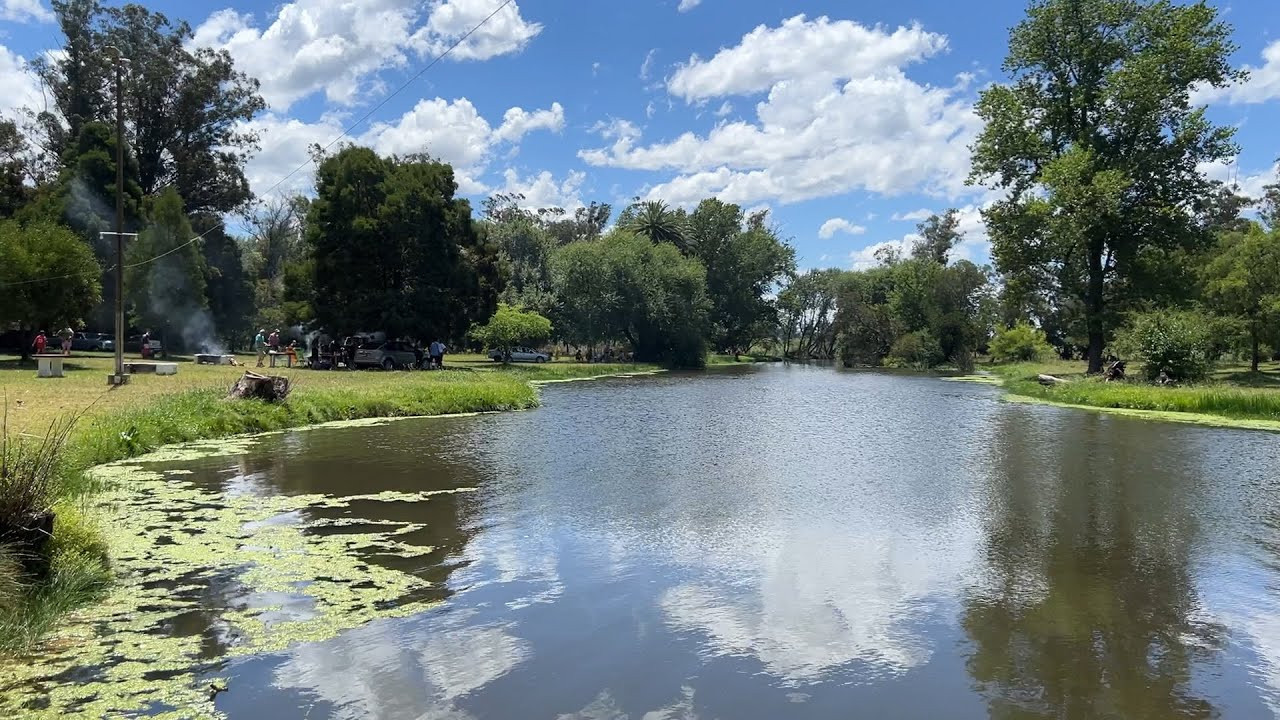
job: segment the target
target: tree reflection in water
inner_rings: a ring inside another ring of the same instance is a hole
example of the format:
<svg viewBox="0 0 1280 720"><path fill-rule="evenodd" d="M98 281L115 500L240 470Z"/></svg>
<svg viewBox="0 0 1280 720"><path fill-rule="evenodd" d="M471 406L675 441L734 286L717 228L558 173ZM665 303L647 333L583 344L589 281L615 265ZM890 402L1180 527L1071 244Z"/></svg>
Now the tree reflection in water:
<svg viewBox="0 0 1280 720"><path fill-rule="evenodd" d="M1204 718L1218 715L1210 701L1191 690L1196 667L1214 658L1224 643L1225 629L1203 619L1189 562L1198 537L1192 509L1198 495L1192 459L1155 424L1145 435L1151 451L1138 456L1107 442L1108 426L1124 421L1095 414L1064 414L1057 416L1005 414L1006 432L998 433L988 494L984 579L967 598L961 621L972 643L967 669L986 698L993 718ZM1053 423L1040 428L1028 427L1028 423Z"/></svg>

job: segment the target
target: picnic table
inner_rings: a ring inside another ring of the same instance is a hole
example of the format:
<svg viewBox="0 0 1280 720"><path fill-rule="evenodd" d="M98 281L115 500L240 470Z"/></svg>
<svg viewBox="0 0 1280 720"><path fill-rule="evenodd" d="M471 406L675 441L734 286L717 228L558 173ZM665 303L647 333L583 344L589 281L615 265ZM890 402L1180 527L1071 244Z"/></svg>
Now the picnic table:
<svg viewBox="0 0 1280 720"><path fill-rule="evenodd" d="M293 353L279 352L268 352L270 367L276 368L278 358L284 358L287 367L292 367L293 360L295 356Z"/></svg>
<svg viewBox="0 0 1280 720"><path fill-rule="evenodd" d="M41 353L33 355L37 362L37 377L41 378L52 377L64 377L63 368L63 360L69 356L59 353Z"/></svg>

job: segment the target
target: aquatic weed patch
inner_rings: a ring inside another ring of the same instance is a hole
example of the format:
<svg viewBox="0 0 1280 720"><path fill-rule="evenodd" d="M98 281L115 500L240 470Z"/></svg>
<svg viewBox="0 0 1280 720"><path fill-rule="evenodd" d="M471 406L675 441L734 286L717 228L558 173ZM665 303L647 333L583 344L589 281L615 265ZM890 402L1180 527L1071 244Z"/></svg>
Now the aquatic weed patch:
<svg viewBox="0 0 1280 720"><path fill-rule="evenodd" d="M343 496L305 495L284 496L231 493L190 483L185 474L151 470L136 461L96 468L97 481L104 487L102 528L118 581L104 600L77 613L60 633L50 638L41 652L0 669L0 709L19 714L38 712L60 717L100 717L173 708L175 717L207 717L216 715L207 687L207 676L218 671L220 659L281 650L297 643L324 640L375 619L411 615L433 606L423 597L430 584L418 577L379 565L373 556L420 557L434 548L404 543L400 537L426 527L415 523L317 517L308 510L346 508L357 502L429 502L438 495L469 492L472 488ZM380 526L376 532L341 533L315 532L319 528L371 522ZM177 456L174 452L145 457L146 461Z"/></svg>

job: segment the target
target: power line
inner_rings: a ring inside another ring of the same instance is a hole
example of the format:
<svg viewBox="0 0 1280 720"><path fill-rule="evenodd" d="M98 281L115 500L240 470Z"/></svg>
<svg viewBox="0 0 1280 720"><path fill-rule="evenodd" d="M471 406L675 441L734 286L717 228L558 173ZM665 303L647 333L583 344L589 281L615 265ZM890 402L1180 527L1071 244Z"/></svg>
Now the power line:
<svg viewBox="0 0 1280 720"><path fill-rule="evenodd" d="M344 129L321 149L327 150L348 135L357 127L366 121L385 105L447 56L515 0L504 0L499 6L432 60L363 115ZM202 239L220 226L216 224L204 232L181 245L142 261L124 265L127 270L148 264L182 249ZM34 284L90 275L100 273L73 273L64 275L24 281L0 283L0 288ZM281 178L261 195L267 195L273 192L294 175L315 161L310 157ZM104 273L111 272L117 267L113 265L98 272Z"/></svg>

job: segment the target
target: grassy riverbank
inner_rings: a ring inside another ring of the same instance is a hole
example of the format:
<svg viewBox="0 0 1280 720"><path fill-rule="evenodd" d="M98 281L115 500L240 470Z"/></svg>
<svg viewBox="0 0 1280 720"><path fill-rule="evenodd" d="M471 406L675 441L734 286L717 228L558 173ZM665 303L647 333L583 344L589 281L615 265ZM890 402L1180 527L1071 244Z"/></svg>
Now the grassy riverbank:
<svg viewBox="0 0 1280 720"><path fill-rule="evenodd" d="M165 445L292 428L332 421L525 409L539 402L535 383L657 370L653 366L557 362L540 365L499 366L475 355L447 358L453 369L443 372L324 372L278 368L272 372L289 376L295 388L285 404L225 400L226 391L245 368L182 363L176 376L135 375L128 386L108 390L104 381L112 362L108 356L88 356L67 361L66 378L37 380L33 364L20 364L17 359L0 357L0 387L9 419L5 431L12 437L42 437L56 418L81 415L58 461L53 496L57 516L48 579L36 585L21 584L14 569L0 559L0 655L15 654L39 639L63 614L92 600L110 583L111 573L88 503L96 489L84 471L98 464L135 457Z"/></svg>
<svg viewBox="0 0 1280 720"><path fill-rule="evenodd" d="M1249 427L1270 427L1262 423L1277 423L1271 429L1280 430L1280 364L1269 363L1253 374L1245 367L1230 365L1221 367L1208 381L1199 384L1167 387L1138 382L1103 382L1099 378L1086 376L1083 363L1059 362L1003 365L990 368L1011 394L1051 403L1081 407L1165 414L1186 414L1186 418L1168 417L1164 419L1211 422L1216 418L1221 421L1216 424L1231 425L1231 420L1250 421ZM1042 386L1036 379L1039 374L1053 375L1069 382Z"/></svg>

